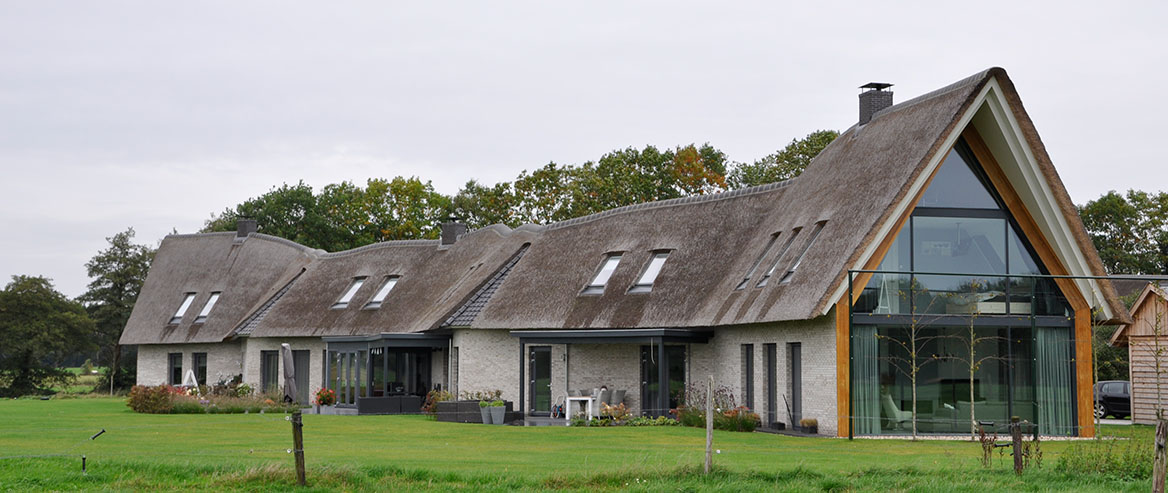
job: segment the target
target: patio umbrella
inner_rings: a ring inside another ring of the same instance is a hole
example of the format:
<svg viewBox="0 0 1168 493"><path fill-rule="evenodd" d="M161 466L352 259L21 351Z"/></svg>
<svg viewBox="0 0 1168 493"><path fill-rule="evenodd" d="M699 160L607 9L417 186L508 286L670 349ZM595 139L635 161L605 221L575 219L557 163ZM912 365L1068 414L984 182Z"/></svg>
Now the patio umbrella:
<svg viewBox="0 0 1168 493"><path fill-rule="evenodd" d="M295 378L295 371L290 344L281 344L281 354L283 362L284 386L284 394L283 398L284 402L295 402L297 394L297 384Z"/></svg>

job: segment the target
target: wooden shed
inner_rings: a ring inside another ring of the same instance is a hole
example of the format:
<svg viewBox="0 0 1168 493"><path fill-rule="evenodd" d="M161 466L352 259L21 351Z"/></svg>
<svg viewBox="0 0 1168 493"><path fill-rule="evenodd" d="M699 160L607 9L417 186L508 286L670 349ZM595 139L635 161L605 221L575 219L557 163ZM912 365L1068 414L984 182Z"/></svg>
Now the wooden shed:
<svg viewBox="0 0 1168 493"><path fill-rule="evenodd" d="M1162 281L1158 284L1148 282L1131 309L1132 325L1120 327L1110 341L1113 346L1128 346L1130 367L1132 418L1135 424L1155 424L1157 408L1168 410L1168 290L1168 281ZM1157 352L1160 360L1157 366Z"/></svg>

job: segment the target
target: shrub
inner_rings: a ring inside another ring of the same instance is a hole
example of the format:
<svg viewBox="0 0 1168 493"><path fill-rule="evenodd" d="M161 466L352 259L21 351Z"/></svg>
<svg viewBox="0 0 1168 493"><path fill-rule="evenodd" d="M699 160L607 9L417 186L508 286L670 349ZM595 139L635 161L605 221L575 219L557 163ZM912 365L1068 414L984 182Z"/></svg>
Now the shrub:
<svg viewBox="0 0 1168 493"><path fill-rule="evenodd" d="M162 385L153 387L137 385L132 387L127 401L127 405L136 412L154 414L166 414L172 412L174 396L182 390L166 385Z"/></svg>
<svg viewBox="0 0 1168 493"><path fill-rule="evenodd" d="M182 399L173 403L171 411L172 414L205 414L207 411L205 407L198 402Z"/></svg>
<svg viewBox="0 0 1168 493"><path fill-rule="evenodd" d="M431 416L436 415L438 403L453 400L453 396L450 392L439 390L432 390L428 392L421 408L423 412ZM334 402L335 400L335 393L334 395Z"/></svg>
<svg viewBox="0 0 1168 493"><path fill-rule="evenodd" d="M740 406L720 412L714 412L713 427L718 430L752 432L760 425L760 419L758 415L745 406ZM704 428L706 425L706 418L704 410L695 407L681 406L676 410L677 420L682 426Z"/></svg>
<svg viewBox="0 0 1168 493"><path fill-rule="evenodd" d="M492 402L491 400L489 407L505 407L505 402L502 400L493 400Z"/></svg>
<svg viewBox="0 0 1168 493"><path fill-rule="evenodd" d="M484 400L480 400L478 404L480 408L486 408L490 406L490 401Z"/></svg>
<svg viewBox="0 0 1168 493"><path fill-rule="evenodd" d="M236 391L236 396L241 397L246 397L251 395L254 393L254 389L249 385L245 383L242 383L237 386Z"/></svg>
<svg viewBox="0 0 1168 493"><path fill-rule="evenodd" d="M217 383L211 386L210 390L210 394L216 396L238 396L238 388L242 383L242 374L238 374L228 378L220 378Z"/></svg>
<svg viewBox="0 0 1168 493"><path fill-rule="evenodd" d="M502 395L502 390L495 389L497 390L479 391L464 391L460 393L460 398L463 400L491 401L500 399Z"/></svg>
<svg viewBox="0 0 1168 493"><path fill-rule="evenodd" d="M627 426L677 426L681 424L678 421L667 416L662 416L654 418L644 416L640 416L631 419L623 423Z"/></svg>
<svg viewBox="0 0 1168 493"><path fill-rule="evenodd" d="M1071 445L1060 457L1055 469L1061 472L1078 475L1087 474L1094 476L1130 481L1137 480L1146 480L1152 476L1154 447L1151 441L1134 439L1124 440L1111 439L1100 442L1082 442Z"/></svg>
<svg viewBox="0 0 1168 493"><path fill-rule="evenodd" d="M607 417L613 420L616 424L620 424L630 417L630 413L626 406L622 403L614 406L612 405L602 403L600 413L602 417Z"/></svg>

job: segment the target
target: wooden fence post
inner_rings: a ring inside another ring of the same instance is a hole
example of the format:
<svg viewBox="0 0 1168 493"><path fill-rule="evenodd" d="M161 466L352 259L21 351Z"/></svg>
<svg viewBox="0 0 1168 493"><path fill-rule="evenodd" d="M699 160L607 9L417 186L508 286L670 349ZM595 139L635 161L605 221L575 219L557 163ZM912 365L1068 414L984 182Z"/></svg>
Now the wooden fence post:
<svg viewBox="0 0 1168 493"><path fill-rule="evenodd" d="M294 454L298 485L301 486L306 486L305 462L303 449L302 420L301 410L297 409L293 413L291 418L293 435L294 447L293 452Z"/></svg>
<svg viewBox="0 0 1168 493"><path fill-rule="evenodd" d="M1015 473L1021 475L1023 470L1023 460L1022 437L1021 427L1018 416L1011 417L1010 431L1012 438L1012 444L1014 467Z"/></svg>
<svg viewBox="0 0 1168 493"><path fill-rule="evenodd" d="M1153 482L1153 492L1161 493L1165 492L1166 467L1168 460L1168 421L1162 419L1158 419L1155 434Z"/></svg>
<svg viewBox="0 0 1168 493"><path fill-rule="evenodd" d="M713 401L712 397L713 389L713 376L711 375L708 380L708 385L706 399L706 447L705 454L704 473L707 474L710 472L712 464L713 413Z"/></svg>

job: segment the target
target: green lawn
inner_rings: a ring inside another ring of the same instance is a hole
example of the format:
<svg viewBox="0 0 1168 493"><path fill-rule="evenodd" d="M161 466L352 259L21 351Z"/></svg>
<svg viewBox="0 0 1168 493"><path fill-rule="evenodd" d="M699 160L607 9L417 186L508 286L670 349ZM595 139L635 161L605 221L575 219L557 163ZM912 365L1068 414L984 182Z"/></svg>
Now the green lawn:
<svg viewBox="0 0 1168 493"><path fill-rule="evenodd" d="M706 477L698 474L703 454L704 430L688 428L625 428L509 427L440 423L418 416L305 416L303 421L310 485L330 489L384 489L391 486L412 490L623 489L648 490L899 490L908 491L1012 489L1023 490L1070 489L1108 491L1149 489L1147 481L1128 481L1092 474L1056 472L1057 457L1070 446L1065 443L1045 442L1043 468L1030 470L1019 479L1010 472L1009 455L984 470L979 463L980 445L968 442L922 442L785 437L759 433L715 432L717 474ZM284 490L293 483L290 424L280 415L142 415L131 412L120 399L0 400L0 490L202 488ZM1121 432L1150 441L1150 429L1138 426ZM80 472L80 455L88 457L88 475ZM88 438L103 428L107 432L93 441Z"/></svg>

